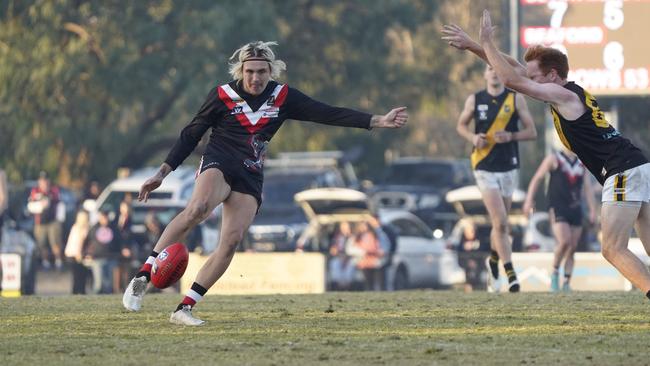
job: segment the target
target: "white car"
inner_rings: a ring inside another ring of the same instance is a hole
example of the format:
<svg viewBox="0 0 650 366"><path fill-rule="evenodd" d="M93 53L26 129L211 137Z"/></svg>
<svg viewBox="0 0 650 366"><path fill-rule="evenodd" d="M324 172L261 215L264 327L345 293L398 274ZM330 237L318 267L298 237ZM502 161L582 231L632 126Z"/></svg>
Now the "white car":
<svg viewBox="0 0 650 366"><path fill-rule="evenodd" d="M387 290L419 287L445 287L466 282L464 271L459 267L456 253L446 248L443 240L434 238L432 230L418 218L408 211L379 211L378 217L382 226L389 225L394 229L397 239L393 250L391 263L386 267ZM326 250L329 246L329 237L338 223L345 221L353 223L368 220L373 216L368 204L368 197L362 192L344 188L319 188L300 192L295 195L295 199L302 207L310 221L308 228L303 233L298 241L311 244L310 246L319 250Z"/></svg>

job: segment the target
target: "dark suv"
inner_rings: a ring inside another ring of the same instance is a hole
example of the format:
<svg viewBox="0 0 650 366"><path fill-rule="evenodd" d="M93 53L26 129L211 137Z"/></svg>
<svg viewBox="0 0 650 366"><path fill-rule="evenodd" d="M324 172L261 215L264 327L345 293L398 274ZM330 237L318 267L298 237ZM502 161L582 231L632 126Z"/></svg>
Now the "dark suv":
<svg viewBox="0 0 650 366"><path fill-rule="evenodd" d="M394 160L387 167L383 176L373 188L368 192L372 203L376 209L402 209L413 212L435 230L441 230L437 235L447 235L459 217L452 206L446 202L445 197L446 191L471 184L474 180L468 159L434 159L419 157L409 157Z"/></svg>
<svg viewBox="0 0 650 366"><path fill-rule="evenodd" d="M306 189L326 187L346 187L356 182L356 177L349 163L341 162L342 153L336 152L306 152L304 153L282 153L278 159L267 160L265 164L264 183L262 195L263 203L260 210L249 229L243 244L243 249L258 251L294 251L296 247L296 242L301 233L308 226L308 221L299 205L294 201L294 195Z"/></svg>

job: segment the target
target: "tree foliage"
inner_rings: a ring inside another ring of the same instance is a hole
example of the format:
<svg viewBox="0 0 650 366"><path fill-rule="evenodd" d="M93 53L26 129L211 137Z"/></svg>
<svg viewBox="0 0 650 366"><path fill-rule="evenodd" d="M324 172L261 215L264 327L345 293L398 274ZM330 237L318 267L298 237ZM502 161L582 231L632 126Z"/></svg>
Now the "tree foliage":
<svg viewBox="0 0 650 366"><path fill-rule="evenodd" d="M271 143L271 152L311 149L357 149L363 151L362 168L368 175L382 165L385 155L467 156L470 148L455 133L456 120L466 96L483 86L482 65L474 56L451 49L440 38L441 24L454 22L476 34L481 9L490 7L498 24L506 24L507 11L487 0L357 0L351 1L323 0L224 1L202 0L183 1L161 0L123 1L73 0L7 0L0 5L0 162L14 181L32 178L43 168L56 176L61 184L80 185L90 178L108 182L119 167L136 168L161 162L182 127L191 119L212 86L228 81L227 59L238 46L253 40L278 40L277 55L289 65L281 80L324 102L382 114L394 106L407 105L412 116L408 127L398 131L353 131L301 122L288 122Z"/></svg>

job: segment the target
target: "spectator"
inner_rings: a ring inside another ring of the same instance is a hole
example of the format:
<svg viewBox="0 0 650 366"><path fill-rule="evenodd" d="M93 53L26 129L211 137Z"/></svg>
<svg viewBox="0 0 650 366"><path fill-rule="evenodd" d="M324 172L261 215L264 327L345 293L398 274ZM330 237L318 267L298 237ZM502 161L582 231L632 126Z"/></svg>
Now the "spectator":
<svg viewBox="0 0 650 366"><path fill-rule="evenodd" d="M379 239L374 231L370 229L368 222L361 222L356 225L354 238L352 248L349 249L351 253L355 253L357 257L356 267L362 271L364 276L364 290L381 290L382 286L383 278L381 271L382 261L384 257L384 252L381 248Z"/></svg>
<svg viewBox="0 0 650 366"><path fill-rule="evenodd" d="M134 245L134 241L131 227L132 225L132 207L129 201L123 200L119 206L119 214L116 220L116 224L119 234L119 238L121 245L121 251L118 265L116 268L114 287L116 292L122 292L128 284L132 275L132 266ZM135 266L140 264L136 262Z"/></svg>
<svg viewBox="0 0 650 366"><path fill-rule="evenodd" d="M459 245L457 246L459 254L458 256L459 264L465 271L466 277L465 292L470 292L481 286L482 282L481 277L483 270L482 266L479 265L484 259L484 253L481 252L480 242L477 237L475 224L467 221L463 227L463 233Z"/></svg>
<svg viewBox="0 0 650 366"><path fill-rule="evenodd" d="M61 211L65 211L61 205L59 188L51 183L46 172L42 171L39 175L37 186L31 190L27 207L29 212L34 215L34 236L36 240L40 251L43 269L49 269L51 266L50 250L54 256L56 269L61 269L63 263L61 250L62 236L62 227L61 222L57 220L57 216L61 216Z"/></svg>
<svg viewBox="0 0 650 366"><path fill-rule="evenodd" d="M341 222L335 231L330 242L329 251L328 270L330 281L330 288L333 290L349 290L353 282L356 271L355 265L353 259L346 253L346 247L352 238L352 234L349 222Z"/></svg>
<svg viewBox="0 0 650 366"><path fill-rule="evenodd" d="M72 294L86 294L86 285L88 278L88 269L83 263L83 251L87 241L90 228L89 217L88 212L79 209L74 223L69 234L64 253L72 264Z"/></svg>
<svg viewBox="0 0 650 366"><path fill-rule="evenodd" d="M97 199L101 193L101 187L97 181L93 180L89 184L85 192L84 193L84 201L89 199L92 200L97 200Z"/></svg>
<svg viewBox="0 0 650 366"><path fill-rule="evenodd" d="M146 231L145 232L145 239L138 251L138 258L140 262L146 260L149 254L153 249L162 234L164 229L163 225L156 216L155 212L148 212L145 217L144 222Z"/></svg>
<svg viewBox="0 0 650 366"><path fill-rule="evenodd" d="M108 211L100 211L98 217L98 221L90 230L88 237L88 241L84 252L85 256L85 260L91 268L93 276L93 290L96 294L112 292L112 284L113 272L120 254L120 242L119 231L115 225L110 222Z"/></svg>

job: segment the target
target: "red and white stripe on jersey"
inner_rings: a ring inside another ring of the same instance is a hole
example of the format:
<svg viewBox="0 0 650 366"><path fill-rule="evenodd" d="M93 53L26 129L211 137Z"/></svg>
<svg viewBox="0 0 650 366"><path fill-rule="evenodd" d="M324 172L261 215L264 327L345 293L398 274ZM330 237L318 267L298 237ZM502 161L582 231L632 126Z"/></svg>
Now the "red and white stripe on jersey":
<svg viewBox="0 0 650 366"><path fill-rule="evenodd" d="M560 170L565 174L570 184L575 184L578 179L583 176L585 172L585 168L581 161L577 157L574 162L569 161L565 155L561 153L557 153L556 156Z"/></svg>
<svg viewBox="0 0 650 366"><path fill-rule="evenodd" d="M218 87L218 93L219 97L230 110L240 107L242 112L234 114L240 124L244 127L251 133L255 133L269 122L271 118L277 117L279 112L280 107L284 102L287 96L288 88L287 84L278 84L269 98L257 111L253 111L245 100L234 91L227 83Z"/></svg>

